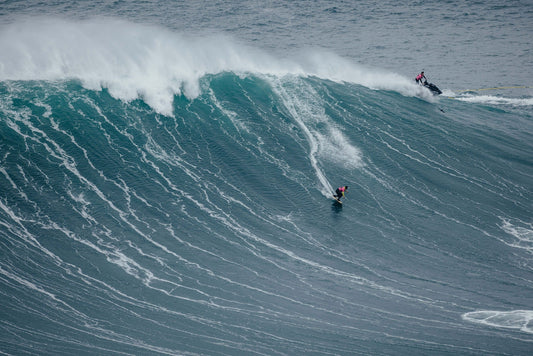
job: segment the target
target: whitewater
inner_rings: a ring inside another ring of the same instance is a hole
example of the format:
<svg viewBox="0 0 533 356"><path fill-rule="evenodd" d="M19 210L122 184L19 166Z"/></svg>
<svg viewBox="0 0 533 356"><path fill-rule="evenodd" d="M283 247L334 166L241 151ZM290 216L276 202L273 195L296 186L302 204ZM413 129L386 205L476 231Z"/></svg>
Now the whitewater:
<svg viewBox="0 0 533 356"><path fill-rule="evenodd" d="M419 2L400 5L384 1L379 8L368 3L242 2L199 4L137 1L33 4L9 0L0 12L0 331L0 353L52 355L88 354L224 355L529 355L533 349L533 160L533 77L530 66L531 5L520 1L505 5ZM423 68L444 93L436 97L412 79ZM432 51L422 61L413 54L412 44L423 35ZM414 10L432 17L437 28L407 21ZM341 206L334 204L332 193L340 185L350 186ZM468 37L456 35L462 25L470 30ZM456 23L457 11L468 21ZM522 72L504 71L511 64Z"/></svg>

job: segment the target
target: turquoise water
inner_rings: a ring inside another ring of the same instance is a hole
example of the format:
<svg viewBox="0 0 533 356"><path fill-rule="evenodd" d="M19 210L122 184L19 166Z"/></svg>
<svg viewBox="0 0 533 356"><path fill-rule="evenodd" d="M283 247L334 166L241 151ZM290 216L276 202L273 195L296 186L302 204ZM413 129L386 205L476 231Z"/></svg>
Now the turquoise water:
<svg viewBox="0 0 533 356"><path fill-rule="evenodd" d="M94 4L22 6L12 1L2 15L0 77L0 351L6 354L50 354L297 355L303 354L384 355L531 354L532 346L533 159L531 73L524 72L523 81L504 82L496 70L466 83L476 89L497 87L501 89L465 92L450 83L451 73L443 69L442 83L430 77L445 93L438 98L413 83L411 75L373 60L380 51L356 59L336 48L304 50L305 54L281 55L272 49L284 25L297 30L276 48L288 47L299 37L302 49L320 33L320 24L312 26L309 19L343 15L348 26L350 7L344 4L319 10L320 1L298 16L290 4L271 2L271 17L233 33L238 14L246 25L257 19L257 8L215 3L202 10L191 5L109 3L106 19L96 15L106 12ZM169 16L185 9L201 20L196 29ZM350 186L342 207L334 205L330 194L340 185ZM382 24L400 22L410 9L407 5L383 20ZM200 15L228 12L226 20L208 20ZM55 14L55 18L26 18L39 10ZM504 52L499 58L487 57L486 66L508 59ZM496 10L512 14L520 3ZM162 12L169 13L150 24L142 23ZM445 18L454 5L447 9L433 9ZM496 17L488 4L485 18ZM225 26L224 37L213 34ZM483 13L477 4L469 12ZM362 20L369 30L373 19ZM291 22L281 20L292 13Z"/></svg>

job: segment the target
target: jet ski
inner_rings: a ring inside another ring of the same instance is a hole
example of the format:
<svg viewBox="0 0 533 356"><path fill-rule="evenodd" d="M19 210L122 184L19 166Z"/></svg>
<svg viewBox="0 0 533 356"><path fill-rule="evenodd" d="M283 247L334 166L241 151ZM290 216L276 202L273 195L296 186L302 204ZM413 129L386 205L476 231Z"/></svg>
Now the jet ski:
<svg viewBox="0 0 533 356"><path fill-rule="evenodd" d="M431 91L433 95L438 95L442 94L442 92L436 85L432 83L428 83L427 81L424 81L423 86L427 88Z"/></svg>

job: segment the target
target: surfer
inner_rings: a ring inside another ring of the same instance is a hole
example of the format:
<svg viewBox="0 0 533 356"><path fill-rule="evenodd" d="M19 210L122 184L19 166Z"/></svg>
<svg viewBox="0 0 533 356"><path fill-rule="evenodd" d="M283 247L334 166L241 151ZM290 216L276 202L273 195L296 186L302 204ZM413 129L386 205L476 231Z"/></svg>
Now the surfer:
<svg viewBox="0 0 533 356"><path fill-rule="evenodd" d="M423 78L426 83L427 81L427 80L424 74L424 71L421 71L421 73L417 75L415 79L416 83L421 84L422 84L422 80Z"/></svg>
<svg viewBox="0 0 533 356"><path fill-rule="evenodd" d="M341 197L345 196L345 192L348 188L348 186L344 186L336 189L336 195L334 197L336 200L340 202Z"/></svg>

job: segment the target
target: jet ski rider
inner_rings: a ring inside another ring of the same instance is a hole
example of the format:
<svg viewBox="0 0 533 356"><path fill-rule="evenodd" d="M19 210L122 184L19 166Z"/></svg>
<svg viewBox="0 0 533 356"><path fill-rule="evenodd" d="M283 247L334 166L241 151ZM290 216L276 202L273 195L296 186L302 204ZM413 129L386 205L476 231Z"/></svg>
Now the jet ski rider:
<svg viewBox="0 0 533 356"><path fill-rule="evenodd" d="M422 72L416 76L418 77L415 78L416 83L421 84L423 84L422 79L424 79L424 82L427 82L427 80L424 74L424 71L420 71Z"/></svg>

